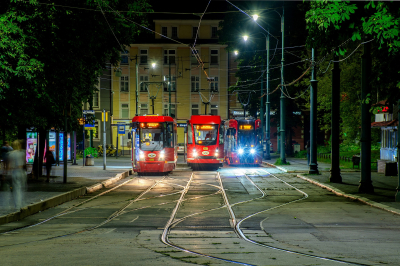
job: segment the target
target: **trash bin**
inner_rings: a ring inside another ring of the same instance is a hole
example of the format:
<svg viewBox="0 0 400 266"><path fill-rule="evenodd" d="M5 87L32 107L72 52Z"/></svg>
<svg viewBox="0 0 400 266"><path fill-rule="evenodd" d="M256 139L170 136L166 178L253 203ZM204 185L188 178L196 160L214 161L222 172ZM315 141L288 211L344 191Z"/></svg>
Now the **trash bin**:
<svg viewBox="0 0 400 266"><path fill-rule="evenodd" d="M294 153L299 152L300 152L300 144L293 144L293 151Z"/></svg>
<svg viewBox="0 0 400 266"><path fill-rule="evenodd" d="M94 157L90 154L86 156L85 166L94 166Z"/></svg>

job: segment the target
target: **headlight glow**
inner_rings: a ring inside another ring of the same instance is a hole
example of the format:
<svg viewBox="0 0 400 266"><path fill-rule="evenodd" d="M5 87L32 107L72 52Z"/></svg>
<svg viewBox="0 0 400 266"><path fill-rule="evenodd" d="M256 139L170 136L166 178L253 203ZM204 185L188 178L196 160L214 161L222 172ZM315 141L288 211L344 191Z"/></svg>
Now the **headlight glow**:
<svg viewBox="0 0 400 266"><path fill-rule="evenodd" d="M241 148L239 148L238 152L239 154L243 154L244 150Z"/></svg>
<svg viewBox="0 0 400 266"><path fill-rule="evenodd" d="M160 152L159 158L162 159L165 157L164 151Z"/></svg>
<svg viewBox="0 0 400 266"><path fill-rule="evenodd" d="M146 158L145 157L143 152L140 152L139 154L139 158L142 159Z"/></svg>
<svg viewBox="0 0 400 266"><path fill-rule="evenodd" d="M250 152L252 154L256 153L255 152L255 149L251 149Z"/></svg>
<svg viewBox="0 0 400 266"><path fill-rule="evenodd" d="M193 150L193 157L197 157L197 153L196 150Z"/></svg>

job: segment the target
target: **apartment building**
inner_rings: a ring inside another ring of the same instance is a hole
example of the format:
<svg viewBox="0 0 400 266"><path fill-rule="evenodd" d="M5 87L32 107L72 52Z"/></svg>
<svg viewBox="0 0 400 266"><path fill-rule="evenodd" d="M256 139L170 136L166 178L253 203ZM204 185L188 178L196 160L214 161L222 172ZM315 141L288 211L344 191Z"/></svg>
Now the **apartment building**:
<svg viewBox="0 0 400 266"><path fill-rule="evenodd" d="M129 124L134 116L148 114L170 115L183 125L192 115L205 114L219 115L226 120L233 109L242 110L234 96L228 97L228 87L236 81L231 70L235 68L234 55L229 53L225 50L226 46L218 43L217 33L219 20L202 20L199 28L199 20L154 20L155 35L145 41L131 44L121 56L121 63L111 71L112 77L111 87L112 93L112 104L113 114L111 123L115 125L119 123ZM184 127L178 127L178 142L184 142ZM112 135L117 137L117 128L113 127ZM129 141L122 137L118 141L125 144ZM116 137L112 142L116 146Z"/></svg>

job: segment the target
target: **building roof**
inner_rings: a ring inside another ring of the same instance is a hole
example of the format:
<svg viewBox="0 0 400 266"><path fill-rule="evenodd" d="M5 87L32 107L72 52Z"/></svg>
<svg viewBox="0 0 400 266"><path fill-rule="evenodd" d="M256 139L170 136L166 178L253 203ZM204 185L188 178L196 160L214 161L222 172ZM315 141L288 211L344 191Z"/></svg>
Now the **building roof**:
<svg viewBox="0 0 400 266"><path fill-rule="evenodd" d="M394 120L392 121L387 121L377 122L373 122L371 123L371 127L383 127L398 126L398 120Z"/></svg>

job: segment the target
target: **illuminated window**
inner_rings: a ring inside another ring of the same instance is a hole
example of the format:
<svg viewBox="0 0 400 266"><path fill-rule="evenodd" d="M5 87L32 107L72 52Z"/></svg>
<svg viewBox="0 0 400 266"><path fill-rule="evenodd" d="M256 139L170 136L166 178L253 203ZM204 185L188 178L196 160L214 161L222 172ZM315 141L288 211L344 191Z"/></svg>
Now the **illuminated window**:
<svg viewBox="0 0 400 266"><path fill-rule="evenodd" d="M94 108L98 108L99 106L99 101L100 91L94 91L93 94L93 106Z"/></svg>

